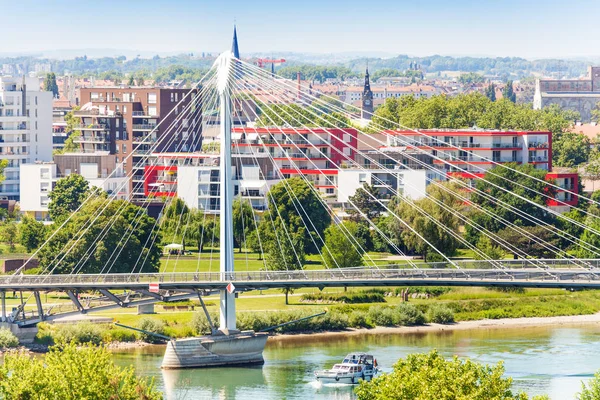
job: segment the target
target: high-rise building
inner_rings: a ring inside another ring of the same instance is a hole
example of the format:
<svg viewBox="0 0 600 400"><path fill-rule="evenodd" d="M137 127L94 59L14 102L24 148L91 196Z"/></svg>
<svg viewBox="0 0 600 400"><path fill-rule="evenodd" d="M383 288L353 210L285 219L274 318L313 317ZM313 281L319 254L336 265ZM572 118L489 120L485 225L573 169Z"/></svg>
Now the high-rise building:
<svg viewBox="0 0 600 400"><path fill-rule="evenodd" d="M83 120L80 126L82 134L78 140L82 152L115 154L117 163L122 163L125 174L132 172L131 192L134 199L145 199L143 184L145 169L150 163L148 156L153 152L192 152L200 149L202 128L201 113L201 105L196 101L192 102L193 97L199 92L195 89L145 87L93 87L81 89L81 97L82 110L76 114Z"/></svg>
<svg viewBox="0 0 600 400"><path fill-rule="evenodd" d="M0 77L0 159L9 161L4 171L4 180L0 185L0 198L5 198L18 200L20 196L19 167L23 164L39 161L52 161L52 93L40 91L40 83L38 78Z"/></svg>

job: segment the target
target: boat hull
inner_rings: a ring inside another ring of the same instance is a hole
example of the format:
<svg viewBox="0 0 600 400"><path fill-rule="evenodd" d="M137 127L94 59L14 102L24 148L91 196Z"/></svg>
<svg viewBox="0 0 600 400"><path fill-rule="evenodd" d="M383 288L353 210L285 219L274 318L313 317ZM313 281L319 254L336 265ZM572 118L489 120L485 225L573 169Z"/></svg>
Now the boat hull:
<svg viewBox="0 0 600 400"><path fill-rule="evenodd" d="M167 345L161 368L168 369L195 368L242 365L259 365L264 363L263 352L269 334L256 333L249 331L226 335L215 335L174 340L170 341Z"/></svg>

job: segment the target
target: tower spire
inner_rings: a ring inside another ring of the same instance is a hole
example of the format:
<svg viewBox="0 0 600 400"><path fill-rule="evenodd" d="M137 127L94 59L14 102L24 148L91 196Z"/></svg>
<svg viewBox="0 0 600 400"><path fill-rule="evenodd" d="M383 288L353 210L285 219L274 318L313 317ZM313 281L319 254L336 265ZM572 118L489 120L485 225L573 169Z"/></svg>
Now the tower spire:
<svg viewBox="0 0 600 400"><path fill-rule="evenodd" d="M236 59L239 59L240 56L239 51L237 35L236 26L234 23L233 41L232 44L232 48L231 50L233 54Z"/></svg>
<svg viewBox="0 0 600 400"><path fill-rule="evenodd" d="M365 75L365 80L362 97L362 104L361 117L364 119L371 119L372 114L374 110L373 99L373 94L370 85L368 66L368 60L367 63Z"/></svg>

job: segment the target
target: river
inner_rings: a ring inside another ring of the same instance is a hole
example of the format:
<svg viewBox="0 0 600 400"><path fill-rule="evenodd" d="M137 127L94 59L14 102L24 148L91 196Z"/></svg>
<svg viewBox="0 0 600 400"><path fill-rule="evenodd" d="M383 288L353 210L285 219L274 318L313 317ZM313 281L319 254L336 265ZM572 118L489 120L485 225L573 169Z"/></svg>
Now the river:
<svg viewBox="0 0 600 400"><path fill-rule="evenodd" d="M396 360L410 353L427 352L435 348L445 356L456 355L489 364L505 361L506 375L513 377L515 391L524 391L531 395L548 394L554 400L574 399L575 394L580 390L582 380L588 380L600 366L600 325L586 325L507 329L484 329L414 334L375 335L371 334L356 336L318 338L310 337L302 340L269 341L265 353L265 365L261 367L245 368L218 368L191 370L161 371L160 366L164 347L155 346L116 352L114 356L119 365L133 364L139 374L155 377L158 384L169 400L200 399L268 400L275 399L355 399L350 386L322 387L314 383L313 370L328 368L348 353L354 351L364 351L374 354L383 370L390 370Z"/></svg>

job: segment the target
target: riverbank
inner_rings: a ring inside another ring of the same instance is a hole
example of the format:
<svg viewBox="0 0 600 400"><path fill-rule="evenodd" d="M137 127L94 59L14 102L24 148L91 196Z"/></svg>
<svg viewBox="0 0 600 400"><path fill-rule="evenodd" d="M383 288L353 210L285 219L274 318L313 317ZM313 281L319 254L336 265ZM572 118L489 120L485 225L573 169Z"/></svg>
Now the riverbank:
<svg viewBox="0 0 600 400"><path fill-rule="evenodd" d="M416 326L386 327L364 328L355 329L351 328L341 331L333 331L309 333L293 333L279 334L269 337L269 341L288 341L325 338L362 335L382 335L427 333L449 331L456 331L486 329L498 329L521 328L545 326L577 325L600 324L600 313L590 315L539 317L511 318L462 321L451 324L437 324L433 323Z"/></svg>

